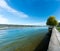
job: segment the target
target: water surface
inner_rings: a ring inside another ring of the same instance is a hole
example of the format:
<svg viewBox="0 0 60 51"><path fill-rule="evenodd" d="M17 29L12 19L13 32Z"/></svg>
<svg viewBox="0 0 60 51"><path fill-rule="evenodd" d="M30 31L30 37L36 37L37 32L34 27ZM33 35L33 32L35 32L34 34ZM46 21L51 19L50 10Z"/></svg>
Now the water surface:
<svg viewBox="0 0 60 51"><path fill-rule="evenodd" d="M21 28L10 28L2 30L0 30L0 51L34 51L34 50L40 42L44 37L48 31L47 27L23 27Z"/></svg>

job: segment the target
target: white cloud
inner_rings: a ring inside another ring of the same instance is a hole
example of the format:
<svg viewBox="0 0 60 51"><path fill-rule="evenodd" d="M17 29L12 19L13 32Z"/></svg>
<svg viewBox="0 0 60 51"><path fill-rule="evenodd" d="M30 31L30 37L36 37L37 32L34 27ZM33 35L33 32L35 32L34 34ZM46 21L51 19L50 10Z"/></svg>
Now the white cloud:
<svg viewBox="0 0 60 51"><path fill-rule="evenodd" d="M25 18L30 17L28 15L23 12L18 11L10 7L5 1L6 0L0 0L0 8L6 9L8 12L12 12L11 13L23 18Z"/></svg>
<svg viewBox="0 0 60 51"><path fill-rule="evenodd" d="M24 25L39 25L43 26L46 25L46 22L39 22L35 23L28 23Z"/></svg>
<svg viewBox="0 0 60 51"><path fill-rule="evenodd" d="M0 24L7 24L8 23L8 19L6 18L2 15L0 15Z"/></svg>

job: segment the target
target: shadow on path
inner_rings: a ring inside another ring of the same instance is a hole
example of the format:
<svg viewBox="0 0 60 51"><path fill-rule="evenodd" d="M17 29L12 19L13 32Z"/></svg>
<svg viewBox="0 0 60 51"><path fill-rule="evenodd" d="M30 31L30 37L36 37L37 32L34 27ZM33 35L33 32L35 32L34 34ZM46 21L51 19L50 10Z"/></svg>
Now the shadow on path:
<svg viewBox="0 0 60 51"><path fill-rule="evenodd" d="M44 38L37 47L34 51L47 51L50 39L52 31L48 32Z"/></svg>

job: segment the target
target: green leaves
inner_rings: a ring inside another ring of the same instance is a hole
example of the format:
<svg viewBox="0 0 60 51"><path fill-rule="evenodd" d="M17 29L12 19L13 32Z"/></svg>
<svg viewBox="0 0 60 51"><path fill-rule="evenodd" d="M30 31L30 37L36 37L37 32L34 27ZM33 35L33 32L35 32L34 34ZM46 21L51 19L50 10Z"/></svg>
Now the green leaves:
<svg viewBox="0 0 60 51"><path fill-rule="evenodd" d="M58 22L55 18L54 16L50 16L47 21L46 24L50 26L55 26L59 23Z"/></svg>

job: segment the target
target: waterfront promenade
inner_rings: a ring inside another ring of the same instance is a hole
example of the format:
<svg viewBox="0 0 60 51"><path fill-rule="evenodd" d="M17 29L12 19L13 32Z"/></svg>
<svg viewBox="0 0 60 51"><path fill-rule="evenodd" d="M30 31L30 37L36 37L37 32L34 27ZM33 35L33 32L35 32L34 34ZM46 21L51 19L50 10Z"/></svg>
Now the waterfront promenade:
<svg viewBox="0 0 60 51"><path fill-rule="evenodd" d="M35 50L36 51L60 51L60 32L54 27L52 31L49 33L49 31L42 41Z"/></svg>
<svg viewBox="0 0 60 51"><path fill-rule="evenodd" d="M60 32L55 28L53 28L52 33L49 44L49 46L47 51L60 51Z"/></svg>

